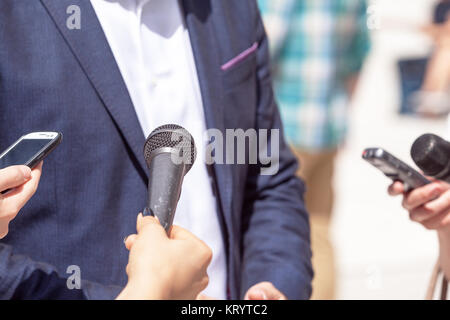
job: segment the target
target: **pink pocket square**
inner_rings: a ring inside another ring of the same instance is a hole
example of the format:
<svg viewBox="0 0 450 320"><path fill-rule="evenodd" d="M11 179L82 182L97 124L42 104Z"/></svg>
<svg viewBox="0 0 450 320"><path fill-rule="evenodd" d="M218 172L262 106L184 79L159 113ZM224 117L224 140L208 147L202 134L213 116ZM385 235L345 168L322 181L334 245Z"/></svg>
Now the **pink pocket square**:
<svg viewBox="0 0 450 320"><path fill-rule="evenodd" d="M234 58L229 61L221 66L222 71L226 71L245 59L253 53L258 49L258 44L256 41L252 46L241 53Z"/></svg>

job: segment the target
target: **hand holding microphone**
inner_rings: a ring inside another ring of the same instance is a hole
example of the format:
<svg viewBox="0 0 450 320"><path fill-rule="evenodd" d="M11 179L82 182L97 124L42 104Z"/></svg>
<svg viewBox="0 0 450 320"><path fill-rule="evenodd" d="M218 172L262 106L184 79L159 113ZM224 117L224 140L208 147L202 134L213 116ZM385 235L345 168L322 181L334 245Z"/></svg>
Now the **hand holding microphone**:
<svg viewBox="0 0 450 320"><path fill-rule="evenodd" d="M419 188L417 188L409 192L405 192L402 182L395 182L390 186L388 191L390 195L397 195L404 194L402 205L405 209L409 211L411 220L421 223L425 228L440 231L447 230L450 234L450 184L446 181L450 181L450 143L435 135L431 134L425 134L418 138L412 146L411 151L412 158L419 168L423 170L424 174L438 180Z"/></svg>
<svg viewBox="0 0 450 320"><path fill-rule="evenodd" d="M402 206L409 212L410 218L413 221L421 223L424 227L430 230L446 231L450 232L450 184L444 181L435 181L427 185L405 193L403 184L400 182L395 182L389 187L388 192L391 196L401 195L403 194Z"/></svg>
<svg viewBox="0 0 450 320"><path fill-rule="evenodd" d="M203 242L186 230L172 225L177 205L181 192L181 188L184 176L191 168L195 160L196 154L194 140L188 131L178 125L164 125L154 130L149 136L144 147L144 155L149 171L148 204L144 211L145 217L140 213L137 223L137 234L129 236L125 242L126 246L130 251L129 263L127 267L127 273L129 277L128 285L117 299L195 299L200 292L205 289L208 283L207 269L212 259L211 249Z"/></svg>
<svg viewBox="0 0 450 320"><path fill-rule="evenodd" d="M211 262L212 256L211 249L203 242L186 230L176 226L171 227L168 235L157 219L153 217L144 217L140 214L137 221L137 234L129 236L126 240L125 245L130 250L130 254L127 272L129 279L127 285L117 299L164 299L187 300L195 299L200 292L205 289L208 284L207 268Z"/></svg>
<svg viewBox="0 0 450 320"><path fill-rule="evenodd" d="M428 229L437 231L439 242L439 263L447 279L450 279L450 184L446 181L450 181L450 143L435 135L429 134L425 134L417 139L414 143L411 149L411 156L417 165L424 173L432 178L438 179L422 187L417 188L409 192L405 192L404 185L400 182L395 182L390 186L388 191L390 195L398 195L403 194L403 200L402 204L405 209L409 211L410 219L421 224Z"/></svg>

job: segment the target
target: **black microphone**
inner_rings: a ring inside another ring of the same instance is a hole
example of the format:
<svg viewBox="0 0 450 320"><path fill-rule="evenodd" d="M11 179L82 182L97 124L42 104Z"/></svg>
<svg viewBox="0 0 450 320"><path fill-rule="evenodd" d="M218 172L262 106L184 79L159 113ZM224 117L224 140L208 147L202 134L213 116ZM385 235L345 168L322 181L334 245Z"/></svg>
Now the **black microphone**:
<svg viewBox="0 0 450 320"><path fill-rule="evenodd" d="M148 197L148 203L143 214L156 216L166 231L168 231L172 225L177 205L181 192L181 188L184 176L191 169L196 157L196 150L193 138L187 130L177 125L170 124L159 127L152 132L147 139L144 148L144 156L149 170Z"/></svg>
<svg viewBox="0 0 450 320"><path fill-rule="evenodd" d="M416 139L411 148L411 157L417 165L424 173L424 174L440 180L444 180L450 183L450 143L438 136L433 134L425 134Z"/></svg>

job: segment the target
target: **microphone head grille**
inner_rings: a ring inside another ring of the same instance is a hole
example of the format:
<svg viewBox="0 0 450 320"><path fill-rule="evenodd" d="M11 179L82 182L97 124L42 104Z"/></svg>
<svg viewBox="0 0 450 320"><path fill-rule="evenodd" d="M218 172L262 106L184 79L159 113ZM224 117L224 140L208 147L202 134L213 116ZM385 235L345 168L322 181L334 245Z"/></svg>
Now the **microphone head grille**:
<svg viewBox="0 0 450 320"><path fill-rule="evenodd" d="M448 167L449 163L450 150L449 143L438 136L433 134L424 134L417 139L413 144L411 148L411 157L420 169L423 170L424 174L431 176L436 176Z"/></svg>
<svg viewBox="0 0 450 320"><path fill-rule="evenodd" d="M144 157L148 166L149 166L154 154L160 149L167 148L173 149L173 152L177 152L182 159L182 162L187 166L186 172L190 170L196 158L196 149L194 140L191 134L181 126L172 124L164 125L157 128L149 135L144 146Z"/></svg>

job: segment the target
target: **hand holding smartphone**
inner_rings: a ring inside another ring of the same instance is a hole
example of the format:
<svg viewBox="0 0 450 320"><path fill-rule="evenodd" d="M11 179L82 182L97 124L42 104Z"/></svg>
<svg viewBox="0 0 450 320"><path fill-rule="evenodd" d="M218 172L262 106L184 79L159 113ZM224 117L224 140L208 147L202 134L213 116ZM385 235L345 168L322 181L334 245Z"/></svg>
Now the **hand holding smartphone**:
<svg viewBox="0 0 450 320"><path fill-rule="evenodd" d="M25 135L20 138L3 152L0 155L0 169L17 165L26 165L32 169L37 165L55 149L62 141L62 134L58 132L35 132ZM1 192L3 194L10 190L5 191Z"/></svg>

